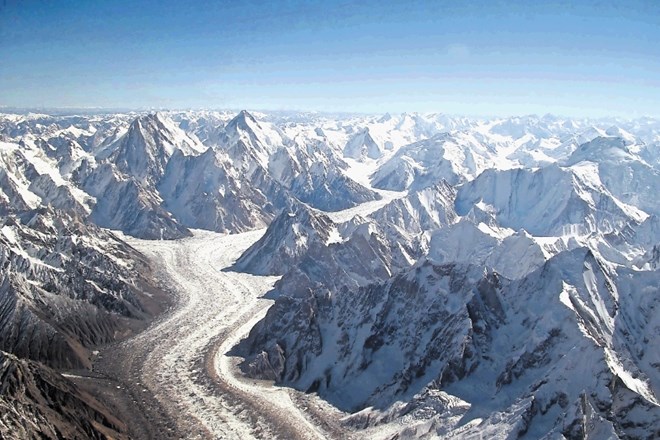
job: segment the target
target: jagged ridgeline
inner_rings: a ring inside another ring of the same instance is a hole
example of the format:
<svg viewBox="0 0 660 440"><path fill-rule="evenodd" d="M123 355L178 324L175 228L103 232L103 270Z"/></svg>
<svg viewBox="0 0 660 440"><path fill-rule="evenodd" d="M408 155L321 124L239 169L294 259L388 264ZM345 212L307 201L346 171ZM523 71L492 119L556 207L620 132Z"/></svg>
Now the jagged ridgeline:
<svg viewBox="0 0 660 440"><path fill-rule="evenodd" d="M0 436L121 438L128 430L100 401L74 385L57 371L91 368L94 350L135 333L166 305L155 268L122 235L151 240L187 239L202 229L226 234L265 229L231 268L257 276L281 275L269 297L276 298L273 306L234 350L245 358L241 368L246 374L316 394L348 414L341 420L347 431L388 427L382 431L398 437L579 438L657 438L660 434L660 351L654 342L660 335L660 203L660 122L646 118L633 121L565 119L548 115L478 120L430 113L377 116L197 111L67 116L0 114L0 364L2 381Z"/></svg>
<svg viewBox="0 0 660 440"><path fill-rule="evenodd" d="M122 241L112 230L145 239L176 239L191 236L190 227L225 232L239 232L264 227L281 211L309 205L322 210L339 210L381 197L343 174L347 165L321 137L314 143L298 144L270 122L259 122L246 111L230 117L219 115L174 121L163 113L139 115L96 115L92 116L4 115L0 116L0 259L2 270L0 289L0 349L19 358L6 357L8 368L18 372L6 405L23 407L1 425L3 435L58 437L68 431L61 429L76 411L83 420L68 432L74 437L95 437L125 430L123 424L103 419L108 412L90 396L82 396L66 378L40 380L48 369L90 369L95 350L135 332L165 305L152 269L144 256ZM53 405L38 394L56 395L70 405ZM35 379L21 373L22 368L34 371ZM19 430L20 419L32 420Z"/></svg>

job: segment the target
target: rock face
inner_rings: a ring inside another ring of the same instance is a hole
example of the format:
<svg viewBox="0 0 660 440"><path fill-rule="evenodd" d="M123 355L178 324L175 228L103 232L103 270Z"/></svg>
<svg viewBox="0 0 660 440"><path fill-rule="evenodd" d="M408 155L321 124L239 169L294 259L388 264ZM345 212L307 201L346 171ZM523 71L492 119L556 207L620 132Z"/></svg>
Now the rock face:
<svg viewBox="0 0 660 440"><path fill-rule="evenodd" d="M184 226L226 232L242 232L258 227L265 227L276 213L276 208L261 190L250 185L241 184L238 174L232 168L230 159L220 151L209 150L198 156L186 156L182 154L175 154L168 164L165 175L158 185L158 190L164 201L164 208L171 212ZM277 191L275 182L269 181L271 190Z"/></svg>
<svg viewBox="0 0 660 440"><path fill-rule="evenodd" d="M26 386L11 382L19 388L2 405L14 408L13 418L3 418L3 434L8 431L25 437L120 438L121 425L107 418L99 403L82 395L64 378L41 380L47 365L59 369L90 368L91 350L128 335L160 307L143 294L153 288L150 269L142 256L104 228L116 229L137 237L152 239L176 239L192 235L188 228L201 228L225 232L239 232L267 226L282 210L287 212L307 204L325 209L341 209L380 197L343 174L346 167L341 155L325 144L296 145L269 122L259 121L245 111L231 119L207 119L217 127L195 127L209 144L204 146L193 132L186 132L166 114L53 117L42 115L0 117L0 334L0 349L31 362L11 358L36 374ZM275 152L281 150L290 162L289 166L279 166Z"/></svg>
<svg viewBox="0 0 660 440"><path fill-rule="evenodd" d="M659 438L660 353L653 343L659 336L660 223L657 199L659 121L597 121L531 116L475 120L437 115L333 116L317 114L251 114L245 111L73 116L0 115L0 349L23 358L1 355L8 391L0 401L11 413L0 421L0 430L24 429L27 436L58 434L73 416L67 437L120 437L122 429L103 409L34 359L58 368L89 367L89 349L120 337L154 311L142 292L151 286L150 271L142 257L103 227L148 239L174 239L189 236L193 227L233 233L267 227L266 234L238 259L233 269L260 275L281 275L272 293L275 304L236 349L245 356L245 373L315 393L352 414L343 423L362 428L389 423L385 431L401 438Z"/></svg>
<svg viewBox="0 0 660 440"><path fill-rule="evenodd" d="M105 344L130 335L133 330L144 325L149 317L164 306L154 303L145 293L153 293L151 270L143 257L112 234L65 212L43 207L5 216L0 232L0 351L0 410L0 438L127 438L126 427L101 403L78 389L67 379L49 368L66 369L90 368L92 351Z"/></svg>
<svg viewBox="0 0 660 440"><path fill-rule="evenodd" d="M605 132L597 128L576 146L578 136L548 141L566 129L536 118L492 125L498 136L512 129L520 139L516 152L500 156L497 137L486 132L441 134L401 148L375 170L371 181L380 188L409 190L407 195L394 200L364 218L356 217L345 223L306 221L314 233L293 234L293 217L275 220L262 239L239 259L238 269L283 276L274 288L275 304L236 349L246 357L242 367L246 374L320 395L334 405L353 414L345 422L357 427L373 426L405 416L412 426L392 431L409 438L484 436L496 438L654 438L660 434L660 355L651 342L658 335L658 247L660 227L647 198L656 184L653 167L626 138L603 137Z"/></svg>
<svg viewBox="0 0 660 440"><path fill-rule="evenodd" d="M162 306L153 303L145 293L154 288L151 271L144 257L110 232L88 222L99 212L99 199L76 186L74 169L92 159L78 143L61 143L55 149L48 143L36 143L28 142L0 144L0 159L4 163L0 175L0 377L2 417L0 423L0 436L10 438L125 438L125 426L97 401L79 390L67 379L49 368L66 369L90 368L92 351L98 347L129 335ZM159 219L152 211L143 210L131 221L139 225L142 218ZM130 188L139 190L140 186L128 180L129 193L118 198L120 202L129 204ZM132 213L113 212L116 218L127 219Z"/></svg>
<svg viewBox="0 0 660 440"><path fill-rule="evenodd" d="M0 351L0 410L2 414L0 421L0 435L4 438L79 439L128 439L125 426L113 416L111 412L95 399L81 391L58 373L36 362L20 359L11 354Z"/></svg>
<svg viewBox="0 0 660 440"><path fill-rule="evenodd" d="M331 238L330 235L336 227L328 217L319 213L315 213L309 209L302 207L294 212L282 214L272 222L263 237L248 249L237 261L235 265L235 269L261 275L281 275L293 266L297 265L302 257L312 248L316 246L325 246Z"/></svg>
<svg viewBox="0 0 660 440"><path fill-rule="evenodd" d="M214 147L206 148L174 126L170 120L157 114L139 118L133 122L124 136L96 157L112 164L109 168L119 172L102 178L96 176L95 181L111 181L117 175L124 175L123 184L109 185L113 194L105 192L97 196L101 208L96 209L94 218L101 224L113 226L138 236L157 239L159 232L165 238L175 238L189 234L185 227L209 229L221 232L239 232L266 226L280 211L289 209L300 202L325 210L340 209L378 198L377 194L363 187L344 175L341 171L345 166L333 151L322 145L295 145L272 124L258 121L246 111L242 111L224 126ZM134 204L156 219L142 220L137 226L122 224L127 212L135 212ZM104 221L109 213L122 216L120 221ZM130 206L118 206L112 201L124 200ZM106 203L105 216L99 213ZM97 186L87 183L91 189Z"/></svg>
<svg viewBox="0 0 660 440"><path fill-rule="evenodd" d="M550 236L566 234L568 228L576 228L582 235L597 231L609 232L619 230L631 220L642 220L647 216L637 208L625 204L613 196L601 183L597 171L589 165L583 167L567 168L552 165L535 171L523 169L502 171L488 170L472 181L462 186L458 191L456 204L457 212L465 216L473 206L480 204L480 208L492 211L499 225L517 230L522 228L533 235Z"/></svg>
<svg viewBox="0 0 660 440"><path fill-rule="evenodd" d="M245 110L230 120L220 118L194 119L179 115L182 125L193 128L207 140L206 146L191 132L185 132L167 115L159 113L131 117L122 115L96 119L45 118L53 126L45 131L39 123L22 125L11 120L2 121L8 142L2 144L0 158L5 166L0 175L8 199L19 209L33 208L41 204L49 204L62 210L73 211L100 226L121 231L137 237L151 239L176 239L192 235L188 228L208 229L221 232L238 232L264 227L280 212L289 210L299 202L330 212L380 198L378 194L357 183L344 173L347 166L340 154L324 140L293 141L270 122L258 120ZM224 124L212 127L199 126L204 120L208 124ZM66 128L59 126L74 123Z"/></svg>
<svg viewBox="0 0 660 440"><path fill-rule="evenodd" d="M438 183L443 179L453 185L463 182L468 178L473 178L486 168L486 162L493 156L486 146L472 135L461 133L441 133L427 139L402 147L387 161L381 165L371 177L373 187L389 190L400 191L408 189L421 189Z"/></svg>
<svg viewBox="0 0 660 440"><path fill-rule="evenodd" d="M143 257L111 234L96 227L84 224L62 212L57 213L43 209L24 213L22 217L8 217L0 230L0 299L2 306L0 316L0 348L20 356L43 362L55 367L73 368L89 366L89 348L112 341L122 327L121 320L140 320L147 317L141 302L144 298L138 286L148 284L149 269Z"/></svg>
<svg viewBox="0 0 660 440"><path fill-rule="evenodd" d="M568 437L585 436L581 422L586 410L593 422L587 429L639 438L652 437L660 425L660 408L655 397L658 388L656 366L658 353L646 345L658 318L652 312L659 298L657 290L659 273L609 272L588 250L579 249L559 255L520 280L512 281L467 264L437 265L422 261L410 270L382 284L374 284L355 291L347 289L328 294L280 297L263 321L254 328L242 349L255 354L247 359L244 368L252 375L269 378L303 390L314 391L344 410L356 411L366 407L387 408L396 400L410 401L424 389L440 389L472 404L467 418L485 417L483 424L503 436L525 431L562 434Z"/></svg>
<svg viewBox="0 0 660 440"><path fill-rule="evenodd" d="M456 195L455 188L443 180L437 184L418 191L411 192L405 197L393 201L370 215L379 225L387 224L395 227L400 231L410 234L418 234L428 231L432 231L453 224L458 218L454 206Z"/></svg>
<svg viewBox="0 0 660 440"><path fill-rule="evenodd" d="M660 170L654 168L637 154L630 150L631 141L620 137L599 137L579 146L565 162L567 165L586 164L595 164L603 186L612 194L624 203L635 206L650 214L660 214L660 209L656 200L652 195L657 193L660 180Z"/></svg>
<svg viewBox="0 0 660 440"><path fill-rule="evenodd" d="M134 120L129 127L127 133L114 145L109 146L103 153L96 157L102 159L107 155L107 159L116 166L118 170L133 177L139 182L143 183L147 186L156 184L162 176L168 161L175 151L188 155L192 155L203 152L206 148L188 136L170 120L161 114L157 113L139 117Z"/></svg>
<svg viewBox="0 0 660 440"><path fill-rule="evenodd" d="M344 151L344 156L356 159L363 159L367 158L372 159L379 159L384 154L381 148L371 136L368 128L365 128L352 137L345 146Z"/></svg>
<svg viewBox="0 0 660 440"><path fill-rule="evenodd" d="M84 179L83 188L96 198L97 202L90 216L90 220L102 227L117 229L134 236L149 239L173 239L185 237L191 235L190 231L182 225L168 212L160 206L161 200L159 196L153 192L142 187L135 179L117 173L113 165L109 164L102 164Z"/></svg>

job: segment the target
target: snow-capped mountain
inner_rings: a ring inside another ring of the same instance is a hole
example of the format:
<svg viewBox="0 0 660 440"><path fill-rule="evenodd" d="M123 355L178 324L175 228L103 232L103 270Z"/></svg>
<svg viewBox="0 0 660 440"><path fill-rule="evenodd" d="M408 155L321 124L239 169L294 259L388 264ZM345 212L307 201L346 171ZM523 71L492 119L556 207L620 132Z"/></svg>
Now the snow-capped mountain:
<svg viewBox="0 0 660 440"><path fill-rule="evenodd" d="M175 239L191 235L188 227L237 232L266 226L280 210L287 210L299 202L324 210L338 210L379 198L378 194L364 187L346 175L347 165L338 152L321 138L292 141L270 121L259 121L250 113L243 111L229 120L227 114L200 115L156 113L136 116L131 122L125 115L83 118L61 118L42 116L7 118L3 123L5 136L16 136L2 148L12 165L6 167L10 171L21 163L37 167L37 171L17 170L24 174L5 184L7 191L21 195L16 206L32 206L40 199L62 209L75 209L100 226L117 229L134 236L153 239ZM185 132L180 126L193 127L208 138L213 130L214 139L204 146L193 132ZM203 122L221 125L202 129ZM19 192L18 183L33 190ZM14 157L28 154L24 160ZM179 127L172 118L181 121Z"/></svg>
<svg viewBox="0 0 660 440"><path fill-rule="evenodd" d="M371 136L368 128L364 128L353 136L347 143L343 151L345 157L349 157L354 159L363 160L367 158L372 159L379 159L383 154L382 149Z"/></svg>
<svg viewBox="0 0 660 440"><path fill-rule="evenodd" d="M194 155L203 152L206 148L177 127L173 122L159 113L139 117L132 122L127 131L115 144L110 144L96 155L97 159L106 159L110 162L115 164L119 171L133 177L145 186L154 185L162 178L167 163L176 150L186 155Z"/></svg>
<svg viewBox="0 0 660 440"><path fill-rule="evenodd" d="M405 197L393 200L383 207L369 215L380 225L391 225L403 232L413 234L428 232L450 225L456 221L457 217L454 206L456 194L455 188L443 180L437 184L417 191L411 192Z"/></svg>
<svg viewBox="0 0 660 440"><path fill-rule="evenodd" d="M616 132L596 127L587 134L584 122L572 125L546 117L511 123L515 130L502 123L468 133L439 134L397 150L379 164L371 179L375 187L411 191L371 214L368 218L317 227L310 247L299 246L309 234L281 235L285 228L275 221L258 244L241 257L237 269L248 269L250 261L268 262L269 249L300 249L293 261L260 273L285 274L275 287L276 303L239 346L245 373L318 394L339 408L356 413L346 421L353 426L369 426L412 415L413 426L399 432L412 437L445 437L473 435L586 438L616 437L647 438L656 435L660 426L657 372L653 366L658 353L648 345L655 321L652 303L657 302L657 220L644 198L659 180L646 160L637 155L633 136L603 137ZM381 237L383 245L371 259L372 270L351 272L348 265L336 263L349 247L351 234L366 227L372 237ZM324 231L340 232L333 245L324 245ZM394 240L406 258L393 259ZM359 283L336 282L338 275ZM373 161L365 154L356 156L358 161ZM378 274L378 268L386 268L390 275Z"/></svg>
<svg viewBox="0 0 660 440"><path fill-rule="evenodd" d="M396 152L393 157L381 165L371 177L372 185L377 188L398 191L409 189L420 189L438 183L443 179L453 185L463 182L468 179L473 178L492 164L492 155L488 146L481 143L474 135L468 133L455 132L438 134L430 138L403 147Z"/></svg>
<svg viewBox="0 0 660 440"><path fill-rule="evenodd" d="M441 390L468 404L446 421L442 401L436 402L439 411L419 414L421 428L443 437L457 432L488 433L495 436L519 435L526 432L533 436L559 435L597 438L597 432L636 437L654 436L660 420L654 364L659 353L647 344L658 317L651 312L658 300L657 272L611 272L588 251L581 248L561 254L518 281L511 281L467 263L432 264L426 261L382 284L371 285L356 291L342 290L323 296L282 298L243 344L253 354L245 368L253 375L270 377L299 389L318 392L335 405L354 412L366 407L385 410L396 400L414 401L434 390ZM585 416L593 422L582 425Z"/></svg>
<svg viewBox="0 0 660 440"><path fill-rule="evenodd" d="M70 115L0 114L0 351L0 367L12 392L2 396L0 405L13 410L0 429L32 419L25 432L50 432L68 420L62 406L44 416L40 395L65 395L83 421L70 431L94 435L85 420L104 420L93 429L122 430L97 403L81 397L65 378L51 379L52 371L25 358L57 368L89 368L92 348L112 341L144 323L160 306L148 293L155 285L147 259L106 228L144 239L177 239L199 234L198 228L227 234L266 229L223 274L230 277L280 276L269 296L276 301L235 350L245 358L240 367L246 374L317 394L344 412L340 425L358 436L364 432L398 438L654 438L660 435L660 352L656 349L660 271L660 210L655 198L660 186L660 122L650 118L589 120L545 116L475 119L436 114L368 115L282 112L175 111L152 113ZM16 371L30 371L16 380Z"/></svg>
<svg viewBox="0 0 660 440"><path fill-rule="evenodd" d="M598 231L609 232L619 230L631 220L641 221L648 215L633 206L627 205L613 196L601 182L597 168L588 162L568 168L552 165L537 170L517 169L503 171L490 169L459 188L456 201L457 212L461 215L466 215L474 207L492 213L499 225L517 230L522 228L534 235L542 236L565 235L572 230L583 235Z"/></svg>
<svg viewBox="0 0 660 440"><path fill-rule="evenodd" d="M238 168L242 179L255 180L259 179L274 180L283 187L279 189L261 188L265 192L287 192L302 202L319 209L330 211L347 208L366 201L377 199L378 195L349 178L342 172L347 166L324 141L323 137L307 137L302 141L298 139L290 140L271 124L266 122L260 123L248 112L243 111L225 126L226 133L223 150L226 151L234 167Z"/></svg>
<svg viewBox="0 0 660 440"><path fill-rule="evenodd" d="M327 143L326 138L314 136L303 139L294 139L292 146L278 149L271 157L269 164L269 172L299 200L315 208L326 211L336 211L352 207L365 202L380 199L379 195L346 175L347 164L339 157Z"/></svg>
<svg viewBox="0 0 660 440"><path fill-rule="evenodd" d="M578 147L566 161L567 166L586 162L596 164L598 168L598 174L604 186L615 196L624 203L637 207L650 214L660 214L660 208L654 195L658 192L660 183L660 171L654 168L633 151L639 149L632 143L635 139L618 137L599 137Z"/></svg>
<svg viewBox="0 0 660 440"><path fill-rule="evenodd" d="M232 160L222 151L210 149L198 156L186 156L180 153L174 155L168 164L165 175L158 185L159 194L164 200L163 206L177 218L180 222L189 227L220 231L231 231L238 232L266 226L276 213L275 203L281 206L285 197L284 193L279 198L273 197L273 193L283 193L278 184L264 175L259 186L247 184L241 180L241 176L232 166ZM255 183L258 179L253 175Z"/></svg>
<svg viewBox="0 0 660 440"><path fill-rule="evenodd" d="M371 219L357 217L345 223L335 223L327 216L304 207L295 212L283 213L271 223L265 234L237 260L233 269L263 275L284 275L275 285L275 289L294 296L306 296L313 292L318 295L348 286L357 287L378 280L385 280L395 272L409 266L414 260L410 255L415 253L412 239L409 243L403 235L390 236Z"/></svg>
<svg viewBox="0 0 660 440"><path fill-rule="evenodd" d="M327 216L315 213L309 209L303 207L293 212L281 213L270 225L263 237L247 250L236 263L235 267L239 270L262 275L281 275L293 266L299 264L299 259L307 253L312 246L327 246L334 240L342 241L337 228Z"/></svg>

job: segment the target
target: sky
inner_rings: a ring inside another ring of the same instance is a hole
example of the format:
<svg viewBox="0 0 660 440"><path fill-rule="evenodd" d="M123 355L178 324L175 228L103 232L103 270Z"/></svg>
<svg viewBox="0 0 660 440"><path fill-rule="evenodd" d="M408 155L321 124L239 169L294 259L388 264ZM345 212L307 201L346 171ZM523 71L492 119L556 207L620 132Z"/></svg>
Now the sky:
<svg viewBox="0 0 660 440"><path fill-rule="evenodd" d="M557 114L571 116L660 116L660 1L447 1L315 1L27 0L0 0L0 107L72 107L129 108L295 110L378 113L410 111L473 115Z"/></svg>

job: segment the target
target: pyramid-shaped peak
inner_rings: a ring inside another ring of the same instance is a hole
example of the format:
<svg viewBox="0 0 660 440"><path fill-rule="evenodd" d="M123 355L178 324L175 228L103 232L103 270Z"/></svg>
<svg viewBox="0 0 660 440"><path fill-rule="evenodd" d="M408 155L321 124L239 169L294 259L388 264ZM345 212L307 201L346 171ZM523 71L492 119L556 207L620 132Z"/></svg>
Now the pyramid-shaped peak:
<svg viewBox="0 0 660 440"><path fill-rule="evenodd" d="M250 113L246 110L241 110L234 119L240 121L250 121L256 123L257 123L257 121L255 117Z"/></svg>
<svg viewBox="0 0 660 440"><path fill-rule="evenodd" d="M387 112L377 121L380 123L382 123L390 121L392 118L391 114L388 112Z"/></svg>
<svg viewBox="0 0 660 440"><path fill-rule="evenodd" d="M312 228L313 229L322 230L334 222L325 214L319 211L312 209L305 205L300 204L295 206L288 212L281 213L272 223L280 222L286 224L297 224Z"/></svg>
<svg viewBox="0 0 660 440"><path fill-rule="evenodd" d="M167 126L172 124L168 117L164 113L160 112L153 112L155 113L150 113L139 116L133 120L128 130L134 129L133 130L140 128L163 129L170 131L171 128Z"/></svg>
<svg viewBox="0 0 660 440"><path fill-rule="evenodd" d="M311 246L325 245L328 241L331 231L336 228L331 219L326 215L303 206L298 206L287 212L283 212L271 222L262 238L252 245L235 263L235 269L261 275L268 274L282 275L293 266L297 264Z"/></svg>
<svg viewBox="0 0 660 440"><path fill-rule="evenodd" d="M254 128L260 128L259 124L255 117L246 110L241 110L234 118L229 121L226 127L226 130L231 131L239 129L244 130L254 131Z"/></svg>
<svg viewBox="0 0 660 440"><path fill-rule="evenodd" d="M372 137L367 126L353 136L347 143L343 151L345 157L348 157L360 160L366 158L377 159L381 157L383 153L380 147Z"/></svg>

